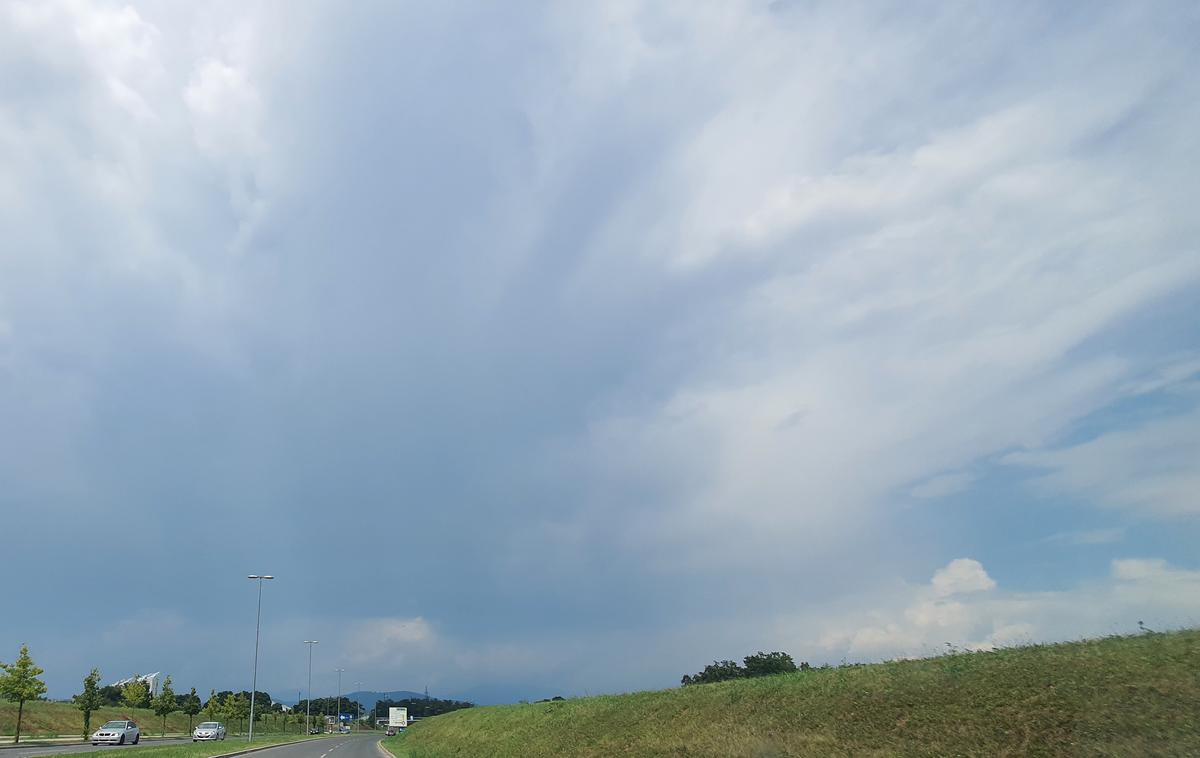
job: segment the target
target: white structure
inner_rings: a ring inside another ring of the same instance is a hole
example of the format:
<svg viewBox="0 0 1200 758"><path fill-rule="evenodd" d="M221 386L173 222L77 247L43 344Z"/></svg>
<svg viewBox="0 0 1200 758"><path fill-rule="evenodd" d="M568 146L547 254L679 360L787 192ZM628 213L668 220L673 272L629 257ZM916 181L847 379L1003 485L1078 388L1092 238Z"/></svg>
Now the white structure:
<svg viewBox="0 0 1200 758"><path fill-rule="evenodd" d="M151 697L157 696L159 680L161 672L154 673L140 676L136 678L141 681L147 684ZM131 677L115 682L111 686L121 687L134 681L135 677Z"/></svg>
<svg viewBox="0 0 1200 758"><path fill-rule="evenodd" d="M388 727L407 727L408 721L407 707L389 707Z"/></svg>

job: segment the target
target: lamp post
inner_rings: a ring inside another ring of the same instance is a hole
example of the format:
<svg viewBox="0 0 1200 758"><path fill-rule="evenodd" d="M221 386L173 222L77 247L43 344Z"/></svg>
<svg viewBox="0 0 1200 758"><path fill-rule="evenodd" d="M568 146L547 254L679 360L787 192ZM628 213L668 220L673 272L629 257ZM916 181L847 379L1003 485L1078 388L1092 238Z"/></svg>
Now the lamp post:
<svg viewBox="0 0 1200 758"><path fill-rule="evenodd" d="M361 730L361 703L356 700L356 712L357 720L356 724ZM356 692L361 692L362 681L357 681L354 683L356 687Z"/></svg>
<svg viewBox="0 0 1200 758"><path fill-rule="evenodd" d="M308 645L308 688L306 704L306 710L305 733L308 734L311 732L310 720L311 706L311 676L312 654L312 646L320 642L316 640L305 640L304 644Z"/></svg>
<svg viewBox="0 0 1200 758"><path fill-rule="evenodd" d="M340 731L341 722L340 713L341 689L341 674L346 670L339 667L336 671L338 675L338 687L337 710L335 717Z"/></svg>
<svg viewBox="0 0 1200 758"><path fill-rule="evenodd" d="M271 575L248 575L247 579L258 580L258 598L256 618L256 632L254 662L252 681L252 693L250 705L250 718L247 742L252 742L255 713L256 679L260 632L262 580L271 580L275 578Z"/></svg>

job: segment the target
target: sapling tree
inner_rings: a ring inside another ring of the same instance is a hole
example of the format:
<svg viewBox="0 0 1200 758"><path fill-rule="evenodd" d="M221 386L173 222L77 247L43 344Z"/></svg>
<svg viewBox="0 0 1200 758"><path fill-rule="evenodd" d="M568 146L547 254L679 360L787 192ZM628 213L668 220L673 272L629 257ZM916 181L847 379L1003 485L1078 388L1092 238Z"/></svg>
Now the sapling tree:
<svg viewBox="0 0 1200 758"><path fill-rule="evenodd" d="M97 668L93 668L83 681L83 691L74 697L75 706L83 712L83 738L87 739L91 731L90 726L92 713L104 705L104 699L99 686L101 674Z"/></svg>
<svg viewBox="0 0 1200 758"><path fill-rule="evenodd" d="M140 674L135 674L133 678L122 687L122 702L126 707L133 708L145 708L150 706L150 698L149 687L142 679Z"/></svg>
<svg viewBox="0 0 1200 758"><path fill-rule="evenodd" d="M189 716L188 729L189 733L192 731L193 719L201 710L201 702L193 686L188 694L179 698L180 704L180 709Z"/></svg>
<svg viewBox="0 0 1200 758"><path fill-rule="evenodd" d="M22 643L17 660L11 664L0 663L0 698L18 703L18 710L15 733L14 744L19 743L23 712L23 706L26 701L39 699L47 690L46 686L39 677L44 673L43 669L35 665L30 656L28 646Z"/></svg>
<svg viewBox="0 0 1200 758"><path fill-rule="evenodd" d="M178 709L179 705L175 694L172 687L171 677L168 675L163 682L159 694L153 698L152 707L155 713L161 717L161 736L165 736L165 728L167 716Z"/></svg>

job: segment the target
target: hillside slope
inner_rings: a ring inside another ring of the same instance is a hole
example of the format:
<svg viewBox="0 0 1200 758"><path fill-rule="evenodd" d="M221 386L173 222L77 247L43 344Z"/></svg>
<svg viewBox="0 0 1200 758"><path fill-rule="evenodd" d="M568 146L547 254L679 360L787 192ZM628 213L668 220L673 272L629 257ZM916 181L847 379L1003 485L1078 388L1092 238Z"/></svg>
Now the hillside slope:
<svg viewBox="0 0 1200 758"><path fill-rule="evenodd" d="M25 703L22 724L22 740L39 736L47 737L60 736L81 736L83 719L81 712L70 703L42 701ZM129 718L137 722L146 736L158 736L161 730L162 719L149 709L133 709L122 707L105 707L92 714L92 730L96 729L107 720ZM17 704L0 700L0 736L13 736L18 708ZM176 712L167 717L166 730L167 734L179 734L188 731L189 717L181 712ZM265 733L278 731L282 728L273 714L266 714L256 722L255 731ZM201 713L190 721L194 724L205 719ZM292 724L288 731L302 731L300 727ZM234 731L236 725L230 724L230 732Z"/></svg>
<svg viewBox="0 0 1200 758"><path fill-rule="evenodd" d="M1200 755L1200 630L951 655L928 659L814 670L810 672L658 691L544 703L473 708L422 721L387 745L400 758L444 758L448 756L509 756L525 758L560 756L927 756L1084 755L1091 756Z"/></svg>

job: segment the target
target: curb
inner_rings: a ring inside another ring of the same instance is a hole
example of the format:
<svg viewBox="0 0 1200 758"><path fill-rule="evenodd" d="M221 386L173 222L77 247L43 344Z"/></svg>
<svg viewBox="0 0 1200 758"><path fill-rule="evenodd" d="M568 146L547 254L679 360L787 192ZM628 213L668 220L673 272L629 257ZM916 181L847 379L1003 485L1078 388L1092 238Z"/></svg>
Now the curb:
<svg viewBox="0 0 1200 758"><path fill-rule="evenodd" d="M381 738L377 741L376 745L380 753L383 758L396 758L395 754L392 753L388 748L383 745L383 738Z"/></svg>

